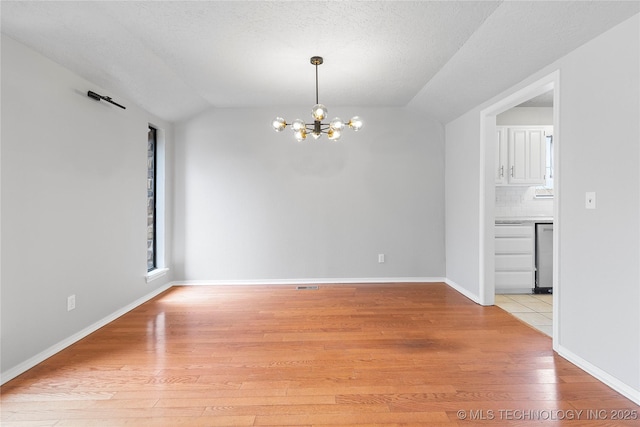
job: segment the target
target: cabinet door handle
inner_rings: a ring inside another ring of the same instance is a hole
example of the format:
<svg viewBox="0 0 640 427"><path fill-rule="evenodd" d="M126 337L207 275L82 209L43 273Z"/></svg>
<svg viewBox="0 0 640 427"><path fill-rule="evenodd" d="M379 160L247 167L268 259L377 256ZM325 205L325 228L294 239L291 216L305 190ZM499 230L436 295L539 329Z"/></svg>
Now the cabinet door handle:
<svg viewBox="0 0 640 427"><path fill-rule="evenodd" d="M512 177L514 177L514 166L511 166L510 171L511 178Z"/></svg>
<svg viewBox="0 0 640 427"><path fill-rule="evenodd" d="M503 178L504 176L504 166L503 164L500 168L500 177Z"/></svg>

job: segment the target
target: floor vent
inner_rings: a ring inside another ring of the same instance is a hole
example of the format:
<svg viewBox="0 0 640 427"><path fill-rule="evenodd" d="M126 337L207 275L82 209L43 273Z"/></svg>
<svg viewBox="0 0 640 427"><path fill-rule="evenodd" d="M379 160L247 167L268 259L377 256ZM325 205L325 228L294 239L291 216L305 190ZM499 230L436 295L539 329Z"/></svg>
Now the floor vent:
<svg viewBox="0 0 640 427"><path fill-rule="evenodd" d="M318 290L319 288L319 286L315 285L307 285L303 286L298 286L297 285L296 290Z"/></svg>

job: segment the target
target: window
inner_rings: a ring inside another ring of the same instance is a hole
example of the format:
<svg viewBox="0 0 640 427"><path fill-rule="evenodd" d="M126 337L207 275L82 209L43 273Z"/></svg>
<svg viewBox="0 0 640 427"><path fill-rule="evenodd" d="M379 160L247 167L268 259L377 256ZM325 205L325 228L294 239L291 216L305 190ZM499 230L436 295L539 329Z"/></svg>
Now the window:
<svg viewBox="0 0 640 427"><path fill-rule="evenodd" d="M147 162L147 272L154 270L158 267L157 262L157 232L156 209L156 192L157 188L156 184L157 142L157 132L155 128L149 126L148 137Z"/></svg>
<svg viewBox="0 0 640 427"><path fill-rule="evenodd" d="M164 131L150 124L148 130L147 161L147 267L146 282L149 283L168 274L169 269L165 263L165 159L166 140Z"/></svg>
<svg viewBox="0 0 640 427"><path fill-rule="evenodd" d="M547 133L546 136L546 157L545 180L545 185L536 187L535 194L535 198L553 198L554 189L553 170L554 166L553 161L553 136Z"/></svg>

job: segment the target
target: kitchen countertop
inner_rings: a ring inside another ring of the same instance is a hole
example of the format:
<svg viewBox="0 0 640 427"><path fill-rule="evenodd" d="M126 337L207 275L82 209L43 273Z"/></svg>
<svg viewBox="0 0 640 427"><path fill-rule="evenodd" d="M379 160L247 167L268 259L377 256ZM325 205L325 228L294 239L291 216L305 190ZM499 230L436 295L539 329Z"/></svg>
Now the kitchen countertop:
<svg viewBox="0 0 640 427"><path fill-rule="evenodd" d="M531 216L529 217L495 217L495 224L506 224L524 222L536 222L553 223L553 217L543 216Z"/></svg>

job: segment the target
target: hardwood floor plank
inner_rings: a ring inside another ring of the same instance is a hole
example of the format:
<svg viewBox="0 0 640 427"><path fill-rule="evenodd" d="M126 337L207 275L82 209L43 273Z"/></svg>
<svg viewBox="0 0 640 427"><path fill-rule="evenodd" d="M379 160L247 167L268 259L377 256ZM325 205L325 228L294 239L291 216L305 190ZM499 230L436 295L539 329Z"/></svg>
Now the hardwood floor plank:
<svg viewBox="0 0 640 427"><path fill-rule="evenodd" d="M36 421L40 419L48 420L55 419L74 419L91 420L95 418L106 418L112 416L116 413L119 418L127 418L142 419L149 418L184 417L194 418L202 415L207 407L201 407L175 408L144 408L134 407L106 408L100 408L96 407L92 408L64 409L47 409L34 408L30 410L15 411L11 411L6 422L9 424L14 421Z"/></svg>
<svg viewBox="0 0 640 427"><path fill-rule="evenodd" d="M295 426L307 424L312 425L350 426L368 423L386 424L387 423L422 423L423 426L429 426L433 423L445 423L450 422L449 418L445 412L437 411L432 412L378 413L376 412L372 413L352 412L340 414L324 413L319 414L287 415L277 415L257 416L254 425L257 426Z"/></svg>
<svg viewBox="0 0 640 427"><path fill-rule="evenodd" d="M216 406L208 407L205 411L205 415L214 415L218 414L233 415L254 415L261 416L288 417L308 415L351 414L349 413L367 414L390 413L390 408L385 404L327 404L315 403L313 404L256 405L240 406L233 405L231 406Z"/></svg>
<svg viewBox="0 0 640 427"><path fill-rule="evenodd" d="M6 402L49 402L72 401L85 401L87 400L96 401L109 399L113 397L114 393L104 392L46 392L29 388L25 388L15 392L6 391L2 390L1 400L3 409Z"/></svg>
<svg viewBox="0 0 640 427"><path fill-rule="evenodd" d="M199 406L221 406L225 407L238 406L254 406L283 405L301 406L302 405L336 405L336 400L334 395L327 395L325 396L258 396L244 397L240 396L236 397L198 398L180 399L159 399L155 406L158 407L187 407L196 405Z"/></svg>
<svg viewBox="0 0 640 427"><path fill-rule="evenodd" d="M219 427L248 426L254 426L255 416L222 416L206 417L200 416L198 417L174 417L152 418L98 418L87 420L75 420L69 419L63 420L56 424L55 427L111 427L115 426L130 427Z"/></svg>
<svg viewBox="0 0 640 427"><path fill-rule="evenodd" d="M550 338L495 307L478 306L444 284L390 284L324 285L313 291L297 291L294 286L205 286L172 288L0 387L0 423L4 426L110 426L317 426L470 426L477 425L532 426L541 423L530 419L482 419L490 410L497 417L501 410L561 411L640 409L633 403L553 352ZM640 420L626 420L615 424L609 419L583 419L577 421L547 420L543 425L590 426L639 426ZM459 410L473 419L461 418Z"/></svg>

